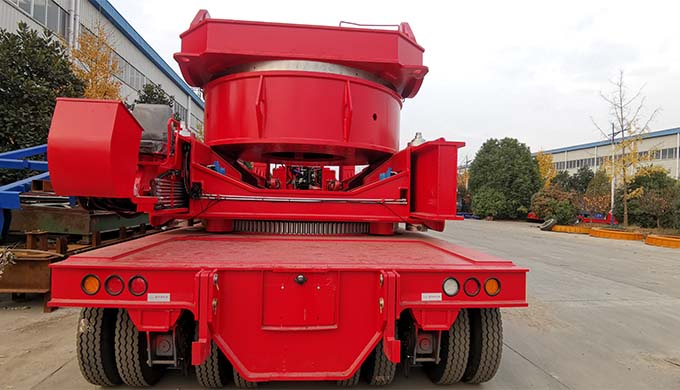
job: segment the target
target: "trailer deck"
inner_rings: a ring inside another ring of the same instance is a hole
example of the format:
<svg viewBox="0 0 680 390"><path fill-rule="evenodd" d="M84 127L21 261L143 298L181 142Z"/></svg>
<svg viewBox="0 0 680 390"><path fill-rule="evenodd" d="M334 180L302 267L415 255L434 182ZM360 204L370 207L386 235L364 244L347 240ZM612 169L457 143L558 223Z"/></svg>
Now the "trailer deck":
<svg viewBox="0 0 680 390"><path fill-rule="evenodd" d="M411 270L457 270L475 268L494 269L517 272L527 272L522 268L513 265L511 261L498 258L418 233L405 232L392 236L278 236L259 234L209 234L198 228L191 227L171 231L74 256L53 266L57 268L78 267L106 268L113 267L160 267L166 270L174 269L193 270L213 268L228 269L328 268L339 269L365 269L379 270L385 268Z"/></svg>

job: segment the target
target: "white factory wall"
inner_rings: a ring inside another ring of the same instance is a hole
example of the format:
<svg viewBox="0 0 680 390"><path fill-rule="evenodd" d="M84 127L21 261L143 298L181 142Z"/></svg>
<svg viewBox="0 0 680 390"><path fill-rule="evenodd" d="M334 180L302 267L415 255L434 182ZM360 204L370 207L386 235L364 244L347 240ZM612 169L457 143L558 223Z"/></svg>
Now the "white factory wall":
<svg viewBox="0 0 680 390"><path fill-rule="evenodd" d="M651 160L643 164L658 166L663 168L668 171L670 176L675 178L679 178L680 170L680 133L673 134L655 137L649 137L642 140L639 146L639 152L647 153L651 153ZM562 151L555 153L548 151L545 153L553 155L553 164L559 170L565 170L572 174L576 172L580 166L588 166L594 170L599 169L602 164L606 164L606 159L611 156L612 150L611 145L601 145L603 146L589 147L581 149L577 148L573 150Z"/></svg>
<svg viewBox="0 0 680 390"><path fill-rule="evenodd" d="M131 103L138 97L138 91L145 84L149 82L161 85L164 90L175 98L175 109L191 128L196 129L198 125L203 123L203 109L191 99L187 93L177 85L167 76L93 5L86 0L0 0L0 28L15 32L18 22L25 21L32 29L43 30L49 23L50 29L55 30L66 45L70 27L68 21L62 20L69 17L72 5L79 1L80 33L86 30L93 31L98 23L102 24L110 35L110 43L117 55L121 72L118 78L121 83L121 96L126 102ZM45 24L39 23L35 19L44 20ZM179 37L175 37L179 49ZM40 13L45 5L46 11ZM48 14L52 19L47 20ZM55 19L54 14L59 14Z"/></svg>

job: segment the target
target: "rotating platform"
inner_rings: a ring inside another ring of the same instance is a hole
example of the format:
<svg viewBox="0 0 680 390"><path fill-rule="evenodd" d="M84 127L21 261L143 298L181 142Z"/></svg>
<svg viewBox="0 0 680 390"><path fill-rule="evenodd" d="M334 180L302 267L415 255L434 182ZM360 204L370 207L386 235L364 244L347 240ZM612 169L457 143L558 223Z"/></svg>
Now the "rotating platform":
<svg viewBox="0 0 680 390"><path fill-rule="evenodd" d="M182 34L182 51L174 55L188 84L203 88L206 102L204 141L225 158L268 163L291 163L311 165L357 165L368 164L388 157L397 152L399 144L399 116L403 99L415 96L428 69L422 63L423 49L417 43L408 25L403 23L390 30L266 23L212 19L202 10L196 17L189 30Z"/></svg>

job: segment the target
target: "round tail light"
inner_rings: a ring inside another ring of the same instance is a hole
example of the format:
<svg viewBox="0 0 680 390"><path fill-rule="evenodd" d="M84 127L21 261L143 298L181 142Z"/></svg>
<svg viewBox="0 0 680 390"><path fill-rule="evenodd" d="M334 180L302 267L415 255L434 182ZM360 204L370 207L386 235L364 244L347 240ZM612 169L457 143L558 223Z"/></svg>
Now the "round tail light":
<svg viewBox="0 0 680 390"><path fill-rule="evenodd" d="M475 278L470 278L465 281L464 286L464 290L467 295L473 297L471 296L476 296L479 292L481 287L480 282Z"/></svg>
<svg viewBox="0 0 680 390"><path fill-rule="evenodd" d="M81 282L81 287L84 292L89 295L94 295L99 291L100 287L100 281L98 277L92 274L89 274L84 277Z"/></svg>
<svg viewBox="0 0 680 390"><path fill-rule="evenodd" d="M454 296L458 293L459 289L459 285L455 278L447 278L444 282L442 287L444 292L447 296Z"/></svg>
<svg viewBox="0 0 680 390"><path fill-rule="evenodd" d="M146 293L148 285L146 280L140 276L136 276L129 280L129 290L132 294L136 296L140 296Z"/></svg>
<svg viewBox="0 0 680 390"><path fill-rule="evenodd" d="M107 293L113 296L117 296L117 295L121 294L124 289L124 281L120 276L116 275L110 275L106 280L104 286Z"/></svg>
<svg viewBox="0 0 680 390"><path fill-rule="evenodd" d="M499 280L495 278L491 278L487 279L484 285L485 292L490 296L495 296L499 293L501 288Z"/></svg>

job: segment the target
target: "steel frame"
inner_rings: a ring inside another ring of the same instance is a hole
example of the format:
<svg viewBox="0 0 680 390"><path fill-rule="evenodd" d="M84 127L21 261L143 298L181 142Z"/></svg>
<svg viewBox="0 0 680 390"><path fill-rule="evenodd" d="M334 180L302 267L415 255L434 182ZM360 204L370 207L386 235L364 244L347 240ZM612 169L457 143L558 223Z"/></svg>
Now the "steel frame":
<svg viewBox="0 0 680 390"><path fill-rule="evenodd" d="M398 364L402 359L397 320L407 311L419 331L434 332L448 331L462 308L526 307L526 268L417 233L397 231L400 222L442 231L447 220L455 220L457 150L465 144L441 139L410 145L398 152L399 110L403 100L416 94L428 69L422 63L422 51L407 23L394 30L311 26L210 19L206 11L200 11L182 38L182 52L175 55L184 76L191 85L204 88L206 99L205 143L182 131L176 122L169 120L166 155L139 154L142 128L121 102L62 99L57 100L48 146L53 187L59 193L90 197L107 206L148 213L152 224L160 225L175 219L202 219L203 229L185 228L78 255L53 265L53 305L126 309L139 332L170 332L184 312L192 313L198 331L192 346L192 365L206 361L213 341L244 379L255 382L277 380L342 380L350 378L380 341L388 361ZM274 221L282 224L303 222L368 223L370 234L331 236L278 236L234 233L234 220L251 222ZM296 189L274 180L271 163L321 168L323 184L313 189ZM108 296L104 287L92 296L80 289L83 277L92 274L103 283L115 274L127 282L127 289L117 296ZM280 59L334 64L328 69L269 69L256 64ZM459 285L475 277L482 291L469 297L462 289L451 297L442 292L445 279L456 278ZM128 290L134 277L145 278L148 290L137 297ZM492 277L501 282L502 290L493 296L484 292L483 283ZM322 169L337 164L340 178ZM354 164L369 164L361 173L354 174ZM240 159L256 162L251 170ZM362 71L346 75L348 68Z"/></svg>

